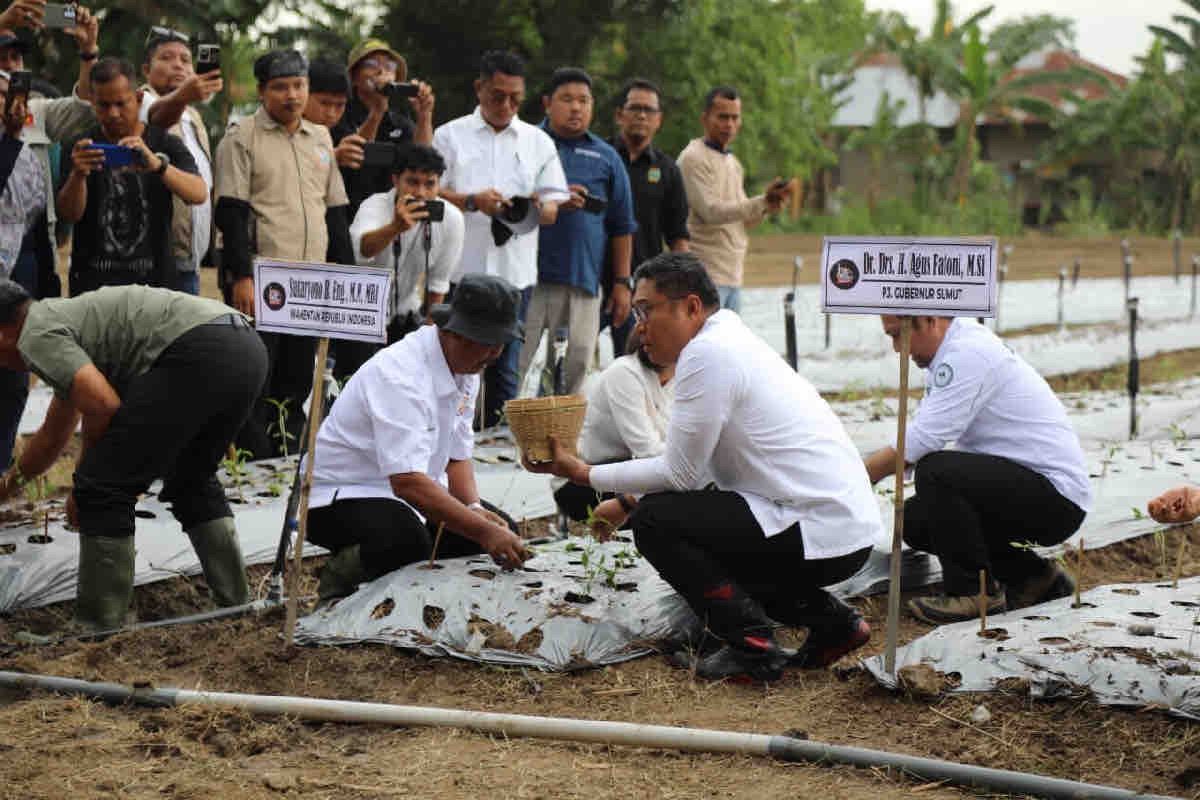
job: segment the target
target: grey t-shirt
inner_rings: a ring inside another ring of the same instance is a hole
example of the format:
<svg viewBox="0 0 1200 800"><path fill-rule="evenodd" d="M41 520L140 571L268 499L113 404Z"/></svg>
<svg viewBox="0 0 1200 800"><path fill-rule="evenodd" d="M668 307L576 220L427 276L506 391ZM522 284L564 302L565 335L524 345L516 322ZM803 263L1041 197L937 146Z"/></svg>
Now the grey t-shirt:
<svg viewBox="0 0 1200 800"><path fill-rule="evenodd" d="M102 287L71 299L51 299L33 302L30 306L17 344L20 353L33 372L50 386L59 397L68 399L73 379L80 368L92 363L103 374L120 396L131 380L146 372L170 344L190 329L236 311L220 302L164 289L141 286Z"/></svg>

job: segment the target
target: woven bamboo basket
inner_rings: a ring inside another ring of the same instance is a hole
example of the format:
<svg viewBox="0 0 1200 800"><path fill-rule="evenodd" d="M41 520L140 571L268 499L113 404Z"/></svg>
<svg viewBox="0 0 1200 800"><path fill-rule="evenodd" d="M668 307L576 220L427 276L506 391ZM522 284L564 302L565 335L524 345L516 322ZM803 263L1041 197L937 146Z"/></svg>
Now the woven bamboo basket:
<svg viewBox="0 0 1200 800"><path fill-rule="evenodd" d="M542 462L551 460L550 437L554 437L571 455L577 455L577 443L583 425L586 409L586 399L578 395L564 395L510 400L505 403L505 412L509 426L525 458L532 462Z"/></svg>

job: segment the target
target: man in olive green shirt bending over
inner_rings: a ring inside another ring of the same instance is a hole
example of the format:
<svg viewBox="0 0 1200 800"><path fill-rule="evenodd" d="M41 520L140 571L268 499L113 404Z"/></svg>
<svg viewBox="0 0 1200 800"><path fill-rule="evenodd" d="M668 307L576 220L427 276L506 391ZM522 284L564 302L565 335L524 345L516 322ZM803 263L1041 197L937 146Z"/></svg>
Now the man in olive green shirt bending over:
<svg viewBox="0 0 1200 800"><path fill-rule="evenodd" d="M172 503L172 510L193 543L215 601L222 606L248 602L248 587L231 511L215 472L224 452L249 414L266 378L266 350L244 316L216 301L144 286L106 287L74 298L33 301L21 285L0 279L0 367L32 371L55 392L44 422L11 468L0 479L0 499L16 492L24 482L49 469L82 421L82 447L66 512L81 534L76 621L86 629L105 630L122 626L132 597L134 570L134 504L155 478L164 478L160 500Z"/></svg>

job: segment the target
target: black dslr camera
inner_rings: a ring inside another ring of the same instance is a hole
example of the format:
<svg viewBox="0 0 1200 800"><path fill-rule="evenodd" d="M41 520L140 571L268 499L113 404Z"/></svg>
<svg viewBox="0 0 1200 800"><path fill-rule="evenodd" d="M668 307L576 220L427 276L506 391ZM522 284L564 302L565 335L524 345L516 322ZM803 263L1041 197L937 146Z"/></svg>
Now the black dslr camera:
<svg viewBox="0 0 1200 800"><path fill-rule="evenodd" d="M507 205L503 207L498 215L503 221L514 223L519 223L526 217L529 212L532 198L516 196L510 199Z"/></svg>

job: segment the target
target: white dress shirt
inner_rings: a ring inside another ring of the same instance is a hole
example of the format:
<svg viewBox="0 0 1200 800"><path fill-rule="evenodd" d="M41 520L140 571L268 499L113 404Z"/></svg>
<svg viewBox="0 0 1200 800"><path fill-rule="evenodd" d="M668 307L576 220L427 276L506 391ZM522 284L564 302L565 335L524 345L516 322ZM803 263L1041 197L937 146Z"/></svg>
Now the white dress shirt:
<svg viewBox="0 0 1200 800"><path fill-rule="evenodd" d="M666 451L657 457L591 467L590 482L596 490L640 494L663 491L697 491L711 479L718 489L740 493L767 538L799 522L806 558L821 559L845 555L883 540L878 506L861 457L833 412L808 381L795 372L731 310L714 313L681 352L676 368L674 401L670 413Z"/></svg>
<svg viewBox="0 0 1200 800"><path fill-rule="evenodd" d="M172 127L168 132L177 134L185 144L197 167L198 173L205 183L206 192L204 202L194 205L187 204L187 209L191 216L191 241L189 250L191 271L198 271L204 256L209 250L212 233L212 219L213 215L212 194L214 179L210 157L201 144L196 127L203 124L201 115L193 108L187 107L177 125ZM160 97L149 85L143 87L143 97L139 112L139 120L148 126L150 108ZM175 214L182 210L180 204L176 204Z"/></svg>
<svg viewBox="0 0 1200 800"><path fill-rule="evenodd" d="M393 219L396 193L394 189L387 192L374 194L363 201L350 227L356 263L360 265L381 267L393 270L393 287L390 308L390 318L418 311L423 301L421 287L428 283L427 291L442 294L449 292L450 277L461 261L464 232L463 213L451 204L444 203L444 221L427 224L430 232L430 248L428 254L428 275L424 239L425 223L414 226L397 237L399 248L397 253L396 242L385 247L369 259L362 253L362 242L364 235L388 225Z"/></svg>
<svg viewBox="0 0 1200 800"><path fill-rule="evenodd" d="M991 331L971 319L954 318L925 375L925 396L907 431L904 460L914 464L927 454L953 445L956 450L1004 457L1046 477L1059 493L1086 512L1091 508L1092 492L1082 449L1062 404L1047 383L1029 364L1014 353Z"/></svg>
<svg viewBox="0 0 1200 800"><path fill-rule="evenodd" d="M441 181L442 187L453 192L473 194L493 187L506 198L539 195L543 200L562 201L568 199L566 179L554 143L544 131L515 117L505 130L496 131L482 116L477 106L473 113L443 124L434 133L433 145L446 161L447 167ZM484 273L503 277L519 289L533 285L537 280L538 230L515 235L501 247L495 246L491 231L491 218L477 211L465 213L465 237L461 264L451 279L454 283L465 273Z"/></svg>
<svg viewBox="0 0 1200 800"><path fill-rule="evenodd" d="M471 459L474 441L472 427L479 375L452 375L442 351L436 325L423 327L376 354L351 377L318 432L312 489L309 504L313 508L330 505L337 499L378 497L398 500L388 480L392 474L423 473L446 487L448 462Z"/></svg>
<svg viewBox="0 0 1200 800"><path fill-rule="evenodd" d="M670 405L673 394L673 380L662 385L657 372L643 365L636 355L626 355L617 359L597 377L588 394L588 403L579 446L580 456L590 464L599 464L656 456L665 450Z"/></svg>

